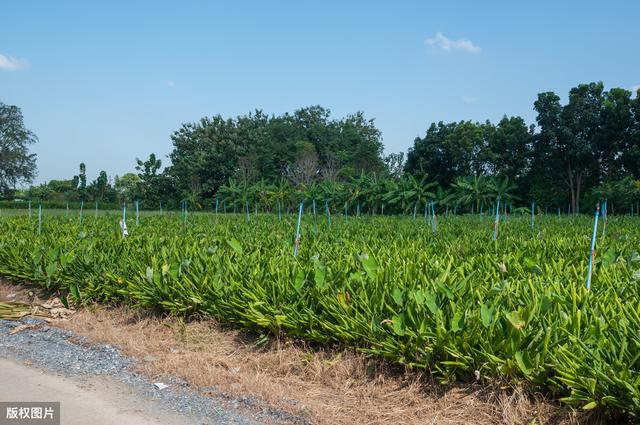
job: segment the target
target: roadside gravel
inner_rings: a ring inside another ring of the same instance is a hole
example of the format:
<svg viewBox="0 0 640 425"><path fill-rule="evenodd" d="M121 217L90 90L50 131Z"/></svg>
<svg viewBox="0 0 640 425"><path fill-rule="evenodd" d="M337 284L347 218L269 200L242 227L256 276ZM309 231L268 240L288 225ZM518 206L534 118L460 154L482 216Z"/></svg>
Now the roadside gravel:
<svg viewBox="0 0 640 425"><path fill-rule="evenodd" d="M179 414L195 424L222 424L239 425L304 423L304 421L285 412L259 408L259 404L251 397L232 398L211 388L204 389L205 395L192 389L183 381L169 377L162 381L169 387L161 390L157 388L149 381L132 370L135 360L121 354L117 347L108 345L88 344L84 338L71 332L50 326L43 320L31 318L26 318L18 321L10 321L0 320L0 358L15 360L40 369L76 379L93 378L103 376L116 379L130 387L135 395L142 398L151 399L158 403L158 408L173 414ZM20 325L32 325L12 334L10 333Z"/></svg>

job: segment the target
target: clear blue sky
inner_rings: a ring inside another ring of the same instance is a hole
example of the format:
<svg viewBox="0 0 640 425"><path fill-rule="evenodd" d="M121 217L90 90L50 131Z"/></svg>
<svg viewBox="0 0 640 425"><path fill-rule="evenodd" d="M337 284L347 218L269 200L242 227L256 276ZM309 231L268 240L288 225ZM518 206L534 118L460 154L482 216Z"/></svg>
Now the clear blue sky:
<svg viewBox="0 0 640 425"><path fill-rule="evenodd" d="M91 180L103 168L111 176L133 170L135 157L147 157L152 151L164 158L171 150L170 134L182 123L213 115L234 116L258 109L277 114L316 104L330 108L336 117L361 110L382 130L386 152L406 151L417 135L422 135L431 122L469 119L497 121L503 114L523 116L530 124L536 116L531 108L537 92L553 90L564 98L570 88L582 82L603 81L606 87L630 88L640 84L640 2L632 1L450 1L284 1L64 2L22 0L2 3L0 20L0 101L22 107L26 123L41 140L34 148L39 157L39 182L54 178L70 178L84 160Z"/></svg>

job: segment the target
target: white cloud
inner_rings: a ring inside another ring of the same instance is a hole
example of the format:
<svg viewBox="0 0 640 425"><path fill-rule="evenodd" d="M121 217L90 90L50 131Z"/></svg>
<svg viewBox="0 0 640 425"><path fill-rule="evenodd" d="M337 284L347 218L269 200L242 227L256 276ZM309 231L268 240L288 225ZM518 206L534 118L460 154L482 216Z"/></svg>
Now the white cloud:
<svg viewBox="0 0 640 425"><path fill-rule="evenodd" d="M448 52L455 50L460 50L469 53L480 53L481 49L480 47L476 45L471 41L463 38L456 40L450 39L444 35L440 32L437 32L435 36L425 40L425 43L433 48Z"/></svg>
<svg viewBox="0 0 640 425"><path fill-rule="evenodd" d="M175 87L175 82L172 80L166 80L165 83L168 87L172 88Z"/></svg>
<svg viewBox="0 0 640 425"><path fill-rule="evenodd" d="M6 56L0 53L0 70L11 71L22 69L27 67L27 64L26 60L21 59L10 56Z"/></svg>
<svg viewBox="0 0 640 425"><path fill-rule="evenodd" d="M640 83L639 85L635 85L631 87L631 90L634 95L639 89L640 91Z"/></svg>
<svg viewBox="0 0 640 425"><path fill-rule="evenodd" d="M463 96L463 98L462 99L465 104L470 104L475 103L480 100L479 99L479 98L472 96Z"/></svg>

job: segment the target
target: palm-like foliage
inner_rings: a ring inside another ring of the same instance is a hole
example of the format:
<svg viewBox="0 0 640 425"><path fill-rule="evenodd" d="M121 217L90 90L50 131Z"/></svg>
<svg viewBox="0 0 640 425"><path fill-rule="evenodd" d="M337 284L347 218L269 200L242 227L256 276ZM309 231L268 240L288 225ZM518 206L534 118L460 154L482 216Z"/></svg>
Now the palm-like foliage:
<svg viewBox="0 0 640 425"><path fill-rule="evenodd" d="M489 197L487 178L484 176L468 176L470 177L458 178L452 185L456 193L456 199L458 204L464 206L471 206L472 213L480 211L481 206L485 205Z"/></svg>
<svg viewBox="0 0 640 425"><path fill-rule="evenodd" d="M505 179L493 178L490 179L487 184L487 188L488 198L494 201L498 200L507 201L519 200L519 198L511 193L518 188L516 184L510 182L508 177L503 178Z"/></svg>
<svg viewBox="0 0 640 425"><path fill-rule="evenodd" d="M419 180L410 174L404 176L398 181L397 185L392 186L394 190L383 197L387 201L391 204L399 207L405 213L419 205L421 205L430 199L434 199L434 193L428 190L437 184L434 182L427 182L427 175Z"/></svg>

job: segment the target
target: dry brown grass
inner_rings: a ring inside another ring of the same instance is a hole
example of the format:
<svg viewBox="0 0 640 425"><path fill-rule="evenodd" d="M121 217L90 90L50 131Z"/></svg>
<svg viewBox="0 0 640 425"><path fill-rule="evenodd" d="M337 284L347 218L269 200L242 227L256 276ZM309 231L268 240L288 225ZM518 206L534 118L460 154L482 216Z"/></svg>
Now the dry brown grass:
<svg viewBox="0 0 640 425"><path fill-rule="evenodd" d="M302 343L286 340L273 340L261 347L256 346L256 338L244 331L220 325L208 319L185 321L179 318L160 316L127 307L106 308L95 306L80 310L67 321L57 321L56 325L73 331L93 341L118 345L126 354L139 359L139 369L148 376L157 379L167 376L179 377L199 388L210 387L234 395L251 395L262 401L263 405L283 410L318 424L572 424L580 422L573 411L525 394L521 389L499 389L481 385L459 385L443 386L416 372L403 372L389 365L350 350L312 349ZM0 300L17 290L14 286L0 284ZM26 296L24 288L19 295Z"/></svg>

